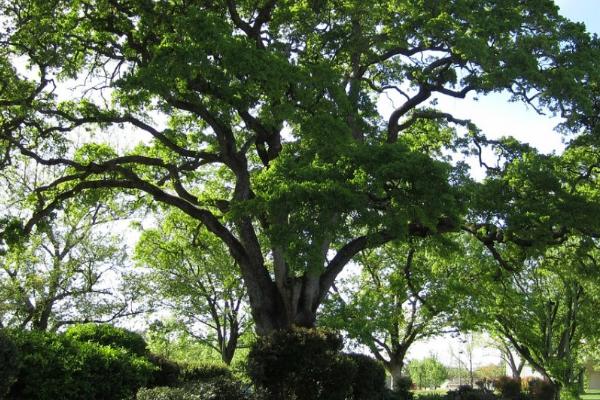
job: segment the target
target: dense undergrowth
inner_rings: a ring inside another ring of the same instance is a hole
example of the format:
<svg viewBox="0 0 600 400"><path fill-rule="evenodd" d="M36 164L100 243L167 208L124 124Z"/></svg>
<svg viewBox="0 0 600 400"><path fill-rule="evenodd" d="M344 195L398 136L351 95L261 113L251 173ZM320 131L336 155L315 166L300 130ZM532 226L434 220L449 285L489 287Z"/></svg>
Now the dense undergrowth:
<svg viewBox="0 0 600 400"><path fill-rule="evenodd" d="M127 400L131 399L144 400L413 400L409 382L396 391L385 388L385 370L379 362L362 354L342 353L343 342L340 336L330 331L301 329L277 332L267 337L260 338L253 344L242 371L233 371L223 365L199 361L193 365L182 364L151 353L141 335L108 325L86 324L73 326L64 333L15 330L0 330L0 399L13 400L27 399L36 400ZM523 391L520 382L506 378L496 382L497 394L489 390L463 387L445 394L418 395L417 400L547 400L553 397L552 388L541 381L529 381L527 390Z"/></svg>

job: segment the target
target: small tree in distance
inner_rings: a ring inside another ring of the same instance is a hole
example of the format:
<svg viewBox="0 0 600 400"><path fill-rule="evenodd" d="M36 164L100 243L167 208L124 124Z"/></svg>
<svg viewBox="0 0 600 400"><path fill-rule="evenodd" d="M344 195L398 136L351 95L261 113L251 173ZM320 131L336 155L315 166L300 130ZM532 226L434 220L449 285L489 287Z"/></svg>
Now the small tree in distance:
<svg viewBox="0 0 600 400"><path fill-rule="evenodd" d="M448 371L445 365L440 362L434 355L420 360L413 360L409 362L407 367L409 375L415 384L419 389L427 388L432 389L436 389L441 386L444 381L448 378Z"/></svg>

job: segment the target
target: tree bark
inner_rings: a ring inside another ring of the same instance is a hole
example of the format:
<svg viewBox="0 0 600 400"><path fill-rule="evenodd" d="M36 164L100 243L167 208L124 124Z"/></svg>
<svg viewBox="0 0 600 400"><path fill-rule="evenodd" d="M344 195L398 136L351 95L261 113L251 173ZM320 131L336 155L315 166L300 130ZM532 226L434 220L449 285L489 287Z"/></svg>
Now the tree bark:
<svg viewBox="0 0 600 400"><path fill-rule="evenodd" d="M391 386L391 390L398 391L398 382L402 380L403 376L402 372L404 364L403 361L392 359L386 364L386 368L390 374L392 379Z"/></svg>

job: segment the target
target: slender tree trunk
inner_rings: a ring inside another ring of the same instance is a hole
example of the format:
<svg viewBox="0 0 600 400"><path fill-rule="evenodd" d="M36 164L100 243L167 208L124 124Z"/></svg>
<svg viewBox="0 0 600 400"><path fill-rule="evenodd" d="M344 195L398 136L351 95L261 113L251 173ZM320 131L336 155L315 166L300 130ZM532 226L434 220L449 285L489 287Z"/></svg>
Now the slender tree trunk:
<svg viewBox="0 0 600 400"><path fill-rule="evenodd" d="M32 328L35 330L44 331L48 330L49 322L52 311L52 304L44 304L41 311L36 310L36 313L39 314L38 316L33 318L32 323Z"/></svg>
<svg viewBox="0 0 600 400"><path fill-rule="evenodd" d="M234 356L237 344L237 338L230 338L226 345L221 354L221 358L223 362L224 363L229 366L231 363Z"/></svg>
<svg viewBox="0 0 600 400"><path fill-rule="evenodd" d="M224 363L229 366L231 363L236 351L239 339L239 330L237 324L232 324L230 332L229 337L225 344L222 348L221 358Z"/></svg>

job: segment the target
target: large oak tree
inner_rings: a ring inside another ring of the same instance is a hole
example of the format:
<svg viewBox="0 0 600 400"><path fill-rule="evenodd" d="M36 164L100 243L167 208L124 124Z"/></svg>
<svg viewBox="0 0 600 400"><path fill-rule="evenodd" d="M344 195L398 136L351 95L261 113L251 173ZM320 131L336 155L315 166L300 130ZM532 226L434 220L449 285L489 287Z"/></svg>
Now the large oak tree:
<svg viewBox="0 0 600 400"><path fill-rule="evenodd" d="M597 81L597 45L581 25L562 19L553 1L487 0L396 0L365 2L357 0L195 0L2 0L0 41L0 150L5 164L18 152L62 174L56 181L37 189L38 209L21 229L28 233L66 199L99 190L128 195L141 194L166 206L176 207L201 223L227 246L243 276L258 333L293 325L310 326L336 277L359 251L413 235L421 236L457 230L469 222L469 229L486 240L491 252L495 243L520 237L501 235L489 225L504 221L498 218L465 220L471 207L464 167L429 152L430 138L439 136L448 127L464 127L461 144L479 149L486 141L474 125L435 108L435 97L463 98L502 90L540 111L556 112L566 119L565 128L575 131L591 121L594 105L592 92ZM388 116L376 108L379 96L394 93L399 104ZM131 145L123 151L90 136L93 131ZM497 186L486 186L489 198L495 198ZM456 143L441 141L442 150L451 150ZM90 137L78 142L75 138L88 132ZM13 222L6 234L18 232Z"/></svg>

